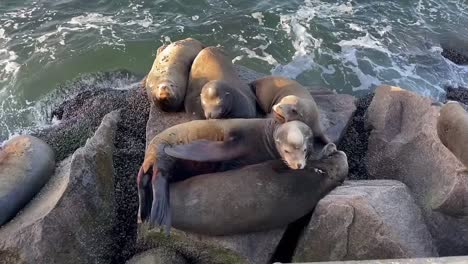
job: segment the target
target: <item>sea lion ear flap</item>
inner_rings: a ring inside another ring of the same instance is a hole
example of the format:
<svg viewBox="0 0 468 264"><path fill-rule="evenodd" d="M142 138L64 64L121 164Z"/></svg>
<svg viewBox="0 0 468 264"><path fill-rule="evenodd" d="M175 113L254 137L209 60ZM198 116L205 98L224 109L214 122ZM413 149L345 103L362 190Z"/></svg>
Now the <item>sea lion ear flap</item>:
<svg viewBox="0 0 468 264"><path fill-rule="evenodd" d="M230 160L237 158L245 154L245 147L232 140L227 142L221 141L197 140L191 143L182 145L171 146L166 147L165 150L166 154L176 158L200 162L216 162Z"/></svg>

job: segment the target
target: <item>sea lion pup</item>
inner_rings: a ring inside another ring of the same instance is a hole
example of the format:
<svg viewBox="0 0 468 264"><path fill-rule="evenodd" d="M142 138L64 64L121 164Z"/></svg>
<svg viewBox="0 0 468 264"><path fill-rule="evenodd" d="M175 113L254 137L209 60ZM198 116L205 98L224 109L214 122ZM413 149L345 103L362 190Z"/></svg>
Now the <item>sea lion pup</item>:
<svg viewBox="0 0 468 264"><path fill-rule="evenodd" d="M233 119L225 120L218 119L214 120L198 120L180 124L169 128L154 137L146 149L145 159L140 169L137 179L139 198L139 219L143 221L150 217L150 224L165 225L168 229L171 225L169 203L169 183L193 176L201 174L232 169L273 159L282 159L291 169L303 169L306 164L306 156L309 150L308 140L312 133L309 127L300 121L296 121L280 124L273 119Z"/></svg>
<svg viewBox="0 0 468 264"><path fill-rule="evenodd" d="M450 101L441 108L437 123L437 132L440 139L443 144L468 168L468 114L462 106L458 102Z"/></svg>
<svg viewBox="0 0 468 264"><path fill-rule="evenodd" d="M144 81L144 85L147 91L149 99L154 101L163 111L177 111L181 108L185 96L190 68L193 61L197 55L203 48L202 43L192 38L187 38L159 48L155 60L149 73Z"/></svg>
<svg viewBox="0 0 468 264"><path fill-rule="evenodd" d="M195 114L196 118L203 119L240 118L254 118L257 114L255 96L246 83L240 80L238 73L227 56L220 48L214 47L207 47L200 52L195 59L192 65L190 73L188 88L185 99L185 109L187 113Z"/></svg>
<svg viewBox="0 0 468 264"><path fill-rule="evenodd" d="M256 96L260 108L267 114L269 114L280 122L287 122L297 120L304 122L312 129L314 135L314 139L327 145L330 141L321 128L319 111L318 107L310 93L307 89L297 82L284 77L276 76L269 76L251 82L250 85Z"/></svg>

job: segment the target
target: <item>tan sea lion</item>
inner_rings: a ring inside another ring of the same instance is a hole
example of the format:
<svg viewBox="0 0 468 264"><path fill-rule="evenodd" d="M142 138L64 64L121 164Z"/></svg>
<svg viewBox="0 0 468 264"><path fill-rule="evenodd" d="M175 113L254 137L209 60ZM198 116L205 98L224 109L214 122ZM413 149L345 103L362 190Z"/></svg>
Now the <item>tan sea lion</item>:
<svg viewBox="0 0 468 264"><path fill-rule="evenodd" d="M185 110L190 113L201 119L242 118L254 118L257 114L255 96L246 83L241 81L236 70L226 54L220 48L214 47L207 47L201 51L195 59L191 68L188 88L185 99Z"/></svg>
<svg viewBox="0 0 468 264"><path fill-rule="evenodd" d="M194 59L203 48L203 44L196 40L191 38L177 41L166 46L161 46L158 50L155 60L151 69L144 82L149 98L155 102L163 111L176 111L180 110L185 96L190 68Z"/></svg>
<svg viewBox="0 0 468 264"><path fill-rule="evenodd" d="M293 121L281 124L272 119L234 119L224 120L219 119L215 120L198 120L180 124L169 128L154 137L148 146L145 155L145 159L140 169L137 180L140 206L139 215L142 221L150 216L150 223L170 227L169 192L169 183L200 174L228 170L275 159L282 159L291 169L303 169L306 164L306 155L312 152L314 159L319 159L323 154L310 149L308 141L312 133L309 127L300 121Z"/></svg>
<svg viewBox="0 0 468 264"><path fill-rule="evenodd" d="M458 102L450 101L443 106L440 111L440 115L437 122L437 132L439 137L441 141L468 169L468 114L462 106Z"/></svg>
<svg viewBox="0 0 468 264"><path fill-rule="evenodd" d="M330 141L324 133L320 124L319 111L318 107L310 93L307 89L297 82L284 77L276 76L269 76L251 82L250 85L255 94L258 103L261 109L267 114L269 114L280 122L287 122L297 120L304 122L313 130L314 138L324 144L328 144Z"/></svg>
<svg viewBox="0 0 468 264"><path fill-rule="evenodd" d="M348 166L346 154L331 147L331 152L327 153L324 158L317 161L308 161L306 167L302 170L291 170L280 160L274 160L248 166L239 169L201 175L179 182L170 185L170 203L172 210L173 226L178 229L190 232L216 236L232 235L270 230L284 227L313 210L318 201L330 191L342 183L348 173Z"/></svg>
<svg viewBox="0 0 468 264"><path fill-rule="evenodd" d="M55 155L50 146L38 138L26 135L15 137L5 143L3 147L0 146L0 226L6 223L18 213L40 190L53 174L55 167Z"/></svg>

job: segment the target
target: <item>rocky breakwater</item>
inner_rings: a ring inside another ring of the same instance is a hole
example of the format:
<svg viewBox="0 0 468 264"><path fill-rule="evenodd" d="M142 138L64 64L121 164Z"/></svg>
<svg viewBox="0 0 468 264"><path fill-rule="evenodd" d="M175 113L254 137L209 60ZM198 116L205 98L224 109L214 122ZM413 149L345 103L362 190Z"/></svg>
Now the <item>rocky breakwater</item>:
<svg viewBox="0 0 468 264"><path fill-rule="evenodd" d="M133 263L230 263L269 263L276 261L352 260L419 257L463 254L467 252L466 231L466 179L465 168L455 155L441 143L437 135L436 124L439 108L431 100L395 87L378 87L374 96L359 99L357 113L354 97L321 90L311 90L320 108L322 124L330 137L341 146L345 146L353 179L370 176L372 180L360 181L349 180L326 195L329 190L338 185L346 173L333 170L333 166L318 167L303 175L309 184L293 185L295 181L275 172L257 173L259 164L244 168L246 173L237 179L221 174L200 176L172 185L171 199L174 210L174 228L169 238L156 229L148 230L145 224L137 226L137 208L136 173L143 159L145 144L156 134L170 126L193 119L184 113L166 113L149 104L146 94L136 88L122 91L96 85L99 89L90 88L62 104L58 112L62 117L61 124L33 133L48 143L56 153L57 161L55 172L42 190L17 216L0 228L0 263ZM246 81L252 81L262 75L238 66L239 75ZM357 166L361 159L353 159L354 155L365 158L364 166ZM287 200L299 201L287 209ZM307 193L309 187L317 193ZM334 180L327 176L339 175Z"/></svg>
<svg viewBox="0 0 468 264"><path fill-rule="evenodd" d="M437 134L437 122L440 111L440 106L434 104L430 99L402 89L397 87L383 86L376 90L374 98L367 111L366 125L371 129L367 153L368 161L367 168L372 179L392 179L400 181L406 184L414 195L416 201L421 208L427 225L440 255L446 256L467 254L468 250L468 174L465 167L449 149L443 145Z"/></svg>

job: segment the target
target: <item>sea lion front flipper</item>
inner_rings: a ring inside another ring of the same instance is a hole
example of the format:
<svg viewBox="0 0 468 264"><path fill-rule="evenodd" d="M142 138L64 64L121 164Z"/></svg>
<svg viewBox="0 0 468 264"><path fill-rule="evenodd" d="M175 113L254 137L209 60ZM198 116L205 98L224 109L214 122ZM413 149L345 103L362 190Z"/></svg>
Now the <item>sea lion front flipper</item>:
<svg viewBox="0 0 468 264"><path fill-rule="evenodd" d="M159 226L164 226L166 234L169 234L171 226L171 217L169 187L169 183L167 179L168 175L162 175L160 170L156 178L152 183L153 187L153 194L154 198L151 210L150 223L150 227Z"/></svg>
<svg viewBox="0 0 468 264"><path fill-rule="evenodd" d="M138 174L137 179L138 196L139 200L138 219L137 221L140 223L146 221L150 215L151 211L151 206L153 199L152 191L152 187L150 183L151 179L156 176L153 170L151 170L145 173L143 167L141 167Z"/></svg>
<svg viewBox="0 0 468 264"><path fill-rule="evenodd" d="M221 141L200 140L196 140L188 144L172 146L169 146L164 149L167 154L173 157L181 159L194 161L201 162L216 162L230 160L237 158L245 154L245 147L239 144L232 140L227 142Z"/></svg>

